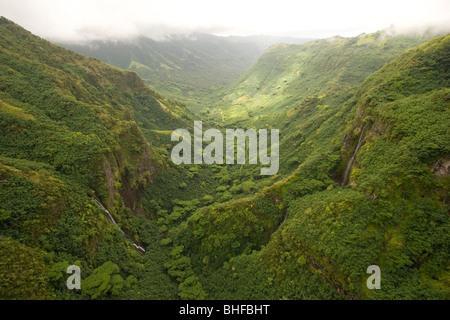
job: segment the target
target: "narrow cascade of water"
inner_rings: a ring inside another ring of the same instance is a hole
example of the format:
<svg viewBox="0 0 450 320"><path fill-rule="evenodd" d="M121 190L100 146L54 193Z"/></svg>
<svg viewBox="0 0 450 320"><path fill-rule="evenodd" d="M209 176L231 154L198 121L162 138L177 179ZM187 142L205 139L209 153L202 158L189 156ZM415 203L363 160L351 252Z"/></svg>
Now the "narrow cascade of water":
<svg viewBox="0 0 450 320"><path fill-rule="evenodd" d="M346 186L348 183L351 170L353 163L356 157L356 155L360 148L361 147L364 136L365 135L366 125L362 128L358 143L353 154L348 163L345 171L343 179L341 183L341 186Z"/></svg>
<svg viewBox="0 0 450 320"><path fill-rule="evenodd" d="M131 243L136 250L141 254L145 253L146 250L142 247L133 242L120 227L119 227L110 213L99 201L93 198L94 203L105 213L109 221L119 229L121 233L125 235L125 236Z"/></svg>

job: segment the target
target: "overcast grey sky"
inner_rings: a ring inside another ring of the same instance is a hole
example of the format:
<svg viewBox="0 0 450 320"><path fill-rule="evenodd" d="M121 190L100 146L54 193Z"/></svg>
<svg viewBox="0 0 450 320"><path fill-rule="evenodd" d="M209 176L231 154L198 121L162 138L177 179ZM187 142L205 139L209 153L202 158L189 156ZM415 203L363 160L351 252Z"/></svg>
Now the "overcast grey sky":
<svg viewBox="0 0 450 320"><path fill-rule="evenodd" d="M322 38L336 35L347 36L354 36L364 32L368 33L394 26L398 30L421 29L431 26L438 26L446 30L450 30L450 0L378 0L374 1L352 0L338 0L332 1L318 0L304 1L284 0L258 1L238 0L215 1L211 0L129 0L125 1L109 0L0 0L0 14L17 23L36 34L51 40L64 41L76 41L97 39L128 38L143 35L158 38L165 34L175 33L206 32L221 35L249 35L258 34Z"/></svg>

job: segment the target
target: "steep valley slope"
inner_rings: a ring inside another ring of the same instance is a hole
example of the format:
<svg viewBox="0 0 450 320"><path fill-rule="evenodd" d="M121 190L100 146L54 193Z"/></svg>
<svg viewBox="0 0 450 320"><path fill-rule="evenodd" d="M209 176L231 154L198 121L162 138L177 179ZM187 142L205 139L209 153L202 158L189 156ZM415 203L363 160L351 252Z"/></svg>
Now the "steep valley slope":
<svg viewBox="0 0 450 320"><path fill-rule="evenodd" d="M103 202L129 238L146 247L160 236L142 214L139 204L144 188L165 165L158 148L158 130L167 130L175 126L186 126L189 114L184 107L148 89L136 73L118 69L59 47L33 35L1 16L0 23L0 249L1 298L29 299L64 298L73 299L115 294L124 297L130 294L129 287L139 278L142 284L142 294L147 298L176 298L176 288L165 272L162 263L157 263L165 254L156 243L143 258L139 255L125 236L110 224L103 211L95 205L95 200ZM82 295L68 291L65 285L65 269L72 264L80 265L86 278ZM145 277L160 278L161 286L145 286ZM139 299L138 289L131 296ZM141 234L137 228L144 228Z"/></svg>

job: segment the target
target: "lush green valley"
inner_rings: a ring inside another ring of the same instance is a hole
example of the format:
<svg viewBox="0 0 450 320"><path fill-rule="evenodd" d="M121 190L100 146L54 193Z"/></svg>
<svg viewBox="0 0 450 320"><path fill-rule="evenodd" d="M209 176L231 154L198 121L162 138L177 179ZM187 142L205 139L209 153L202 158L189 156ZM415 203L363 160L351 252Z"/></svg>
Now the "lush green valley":
<svg viewBox="0 0 450 320"><path fill-rule="evenodd" d="M380 36L375 34L342 41L349 43L368 42L366 51L358 47L340 63L334 61L328 65L310 63L307 68L321 67L320 74L337 75L318 82L313 95L296 99L296 106L278 107L277 98L287 104L286 91L297 82L286 83L283 88L257 90L250 82L265 79L276 82L282 77L261 77L274 49L268 51L233 87L220 104L226 124L260 128L268 125L281 129L280 155L281 167L277 183L259 192L253 197L199 210L174 232L175 243L183 244L203 277L212 298L271 299L349 298L399 299L448 298L448 237L449 129L449 74L450 36L436 38L401 54L402 46L414 46L414 39L394 38L377 43L373 40ZM366 267L374 263L383 270L385 290L366 290ZM341 75L350 72L349 66L362 59L375 72L364 79L368 71L357 73L360 82ZM302 52L313 46L325 46L325 40L296 47L274 48L280 51L277 56L281 61L295 50ZM344 179L345 169L361 135L362 145L351 168L348 186ZM343 44L336 45L334 38L330 50L340 52ZM242 102L234 103L233 96L250 97ZM279 69L288 77L291 64ZM387 51L385 55L375 53L378 46ZM400 56L384 66L386 58ZM320 55L314 50L310 58L319 59Z"/></svg>
<svg viewBox="0 0 450 320"><path fill-rule="evenodd" d="M257 59L270 45L285 41L289 43L305 43L308 39L262 36L236 37L220 37L207 34L196 33L189 36L175 35L163 40L158 41L144 37L129 41L93 41L79 44L75 43L61 43L62 46L79 53L96 58L120 68L136 71L146 83L165 95L182 101L195 111L199 112L210 106L216 99L215 91L226 83L235 78L252 65Z"/></svg>
<svg viewBox="0 0 450 320"><path fill-rule="evenodd" d="M200 60L231 73L214 84L195 66L179 68L182 59L161 43L160 60L144 61L146 52L154 49L155 43L115 51L114 45L102 47L106 62L137 71L150 84L156 78L162 92L181 101L172 100L149 88L135 72L122 70L57 46L35 36L5 18L0 18L0 299L450 299L449 271L450 103L450 36L393 36L383 32L351 38L333 38L296 45L274 45L236 79L229 81L247 67L257 51L248 53L238 66L206 57L212 53L200 46L188 49ZM205 128L280 129L280 170L273 176L260 176L260 165L174 165L170 159L172 131L178 128L193 129L193 120L203 120ZM82 290L67 290L67 266L81 266ZM379 265L382 275L381 290L369 290L366 285L369 265ZM203 113L194 115L183 103L201 102L194 109ZM96 205L96 199L105 206L118 225L112 224L105 210ZM175 73L164 73L163 59ZM133 244L145 247L145 253L137 251Z"/></svg>

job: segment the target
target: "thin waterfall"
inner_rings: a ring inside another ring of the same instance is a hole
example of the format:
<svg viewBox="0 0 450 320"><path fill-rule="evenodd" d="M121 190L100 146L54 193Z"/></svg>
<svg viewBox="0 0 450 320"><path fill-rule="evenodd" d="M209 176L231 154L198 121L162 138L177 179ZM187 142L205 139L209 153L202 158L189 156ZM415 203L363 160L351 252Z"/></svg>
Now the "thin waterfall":
<svg viewBox="0 0 450 320"><path fill-rule="evenodd" d="M356 157L356 155L360 148L362 144L366 128L367 125L366 125L362 128L358 143L353 154L348 163L345 171L343 179L341 183L341 186L345 186L347 185L349 181L349 177L353 163Z"/></svg>
<svg viewBox="0 0 450 320"><path fill-rule="evenodd" d="M106 215L108 219L111 223L112 224L118 228L122 234L126 237L128 241L130 241L134 248L141 254L145 253L146 250L142 247L133 242L121 228L119 227L110 213L97 199L93 198L94 202Z"/></svg>
<svg viewBox="0 0 450 320"><path fill-rule="evenodd" d="M106 214L108 218L113 225L117 225L117 224L114 219L110 213L98 200L94 199L93 199L96 205L102 209Z"/></svg>

